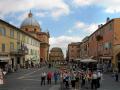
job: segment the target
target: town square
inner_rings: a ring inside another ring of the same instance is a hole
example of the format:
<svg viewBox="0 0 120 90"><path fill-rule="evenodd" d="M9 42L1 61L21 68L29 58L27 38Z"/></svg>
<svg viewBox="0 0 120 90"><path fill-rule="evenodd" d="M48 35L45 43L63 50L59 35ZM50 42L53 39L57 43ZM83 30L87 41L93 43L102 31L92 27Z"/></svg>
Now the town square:
<svg viewBox="0 0 120 90"><path fill-rule="evenodd" d="M18 0L0 0L0 90L120 90L120 36L120 0L106 0L102 1L94 0Z"/></svg>

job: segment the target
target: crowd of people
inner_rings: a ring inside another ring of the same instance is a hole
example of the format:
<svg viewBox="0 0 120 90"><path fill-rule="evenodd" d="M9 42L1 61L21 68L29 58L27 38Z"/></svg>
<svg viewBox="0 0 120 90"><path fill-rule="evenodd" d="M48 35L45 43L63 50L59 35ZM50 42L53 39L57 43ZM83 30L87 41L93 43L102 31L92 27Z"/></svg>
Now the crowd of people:
<svg viewBox="0 0 120 90"><path fill-rule="evenodd" d="M62 74L62 85L63 83L62 87L68 88L72 87L70 88L77 89L82 88L91 89L89 88L96 90L98 87L99 89L101 84L102 78L102 72L101 71L97 71L85 70L87 71L80 70L82 71L79 71L75 72L77 71L72 71L70 72L66 71L66 72Z"/></svg>

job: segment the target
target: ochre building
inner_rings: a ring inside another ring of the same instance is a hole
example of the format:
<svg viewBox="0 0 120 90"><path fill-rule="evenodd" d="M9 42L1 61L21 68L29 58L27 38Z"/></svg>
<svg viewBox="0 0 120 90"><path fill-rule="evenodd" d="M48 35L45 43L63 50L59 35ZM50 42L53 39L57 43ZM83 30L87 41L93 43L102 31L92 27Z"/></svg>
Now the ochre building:
<svg viewBox="0 0 120 90"><path fill-rule="evenodd" d="M2 20L0 20L0 68L2 68L4 70L8 71L8 70L12 71L16 70L20 67L24 67L26 62L33 62L35 64L39 64L40 58L40 49L39 51L40 45L40 40L29 34L14 26L10 24L9 23Z"/></svg>

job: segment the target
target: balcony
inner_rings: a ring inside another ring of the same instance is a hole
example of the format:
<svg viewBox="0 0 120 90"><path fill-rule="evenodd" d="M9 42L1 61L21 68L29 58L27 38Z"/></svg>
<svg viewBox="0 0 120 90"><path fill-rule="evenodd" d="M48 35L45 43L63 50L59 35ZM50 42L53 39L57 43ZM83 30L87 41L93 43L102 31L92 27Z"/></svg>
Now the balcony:
<svg viewBox="0 0 120 90"><path fill-rule="evenodd" d="M28 53L28 48L25 46L21 46L21 48L17 50L11 50L10 53L12 55L27 55Z"/></svg>
<svg viewBox="0 0 120 90"><path fill-rule="evenodd" d="M19 49L20 50L14 50L10 51L10 54L13 55L24 55L28 54L28 51L23 50Z"/></svg>

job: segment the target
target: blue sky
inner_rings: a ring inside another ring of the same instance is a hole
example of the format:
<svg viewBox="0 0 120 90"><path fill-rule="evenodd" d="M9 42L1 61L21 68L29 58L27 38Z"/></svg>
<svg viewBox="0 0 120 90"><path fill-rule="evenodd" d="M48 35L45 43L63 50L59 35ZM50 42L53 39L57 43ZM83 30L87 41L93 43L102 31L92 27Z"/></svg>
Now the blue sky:
<svg viewBox="0 0 120 90"><path fill-rule="evenodd" d="M114 18L119 18L120 16L120 0L18 0L0 0L0 18L18 27L20 27L20 26L22 22L27 16L27 15L31 9L34 16L40 24L42 31L47 31L47 29L49 30L50 34L50 40L51 48L54 47L61 47L65 53L68 43L75 42L80 42L85 36L89 35L97 29L98 24L105 23L107 17Z"/></svg>

